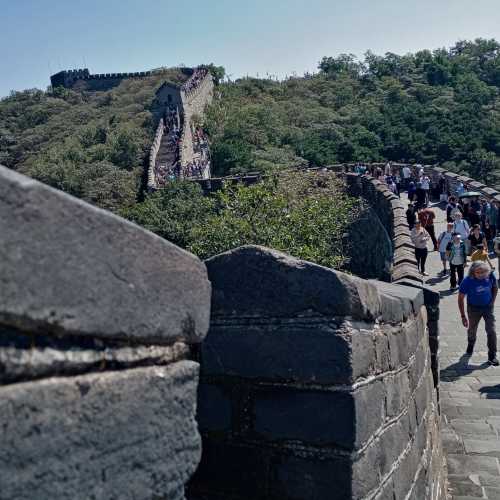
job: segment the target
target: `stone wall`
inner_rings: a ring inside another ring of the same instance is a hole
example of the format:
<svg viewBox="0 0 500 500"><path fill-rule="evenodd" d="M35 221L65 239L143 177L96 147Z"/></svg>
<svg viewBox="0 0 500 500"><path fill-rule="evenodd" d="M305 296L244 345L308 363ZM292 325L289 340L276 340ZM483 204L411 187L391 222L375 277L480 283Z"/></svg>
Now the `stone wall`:
<svg viewBox="0 0 500 500"><path fill-rule="evenodd" d="M239 248L206 261L212 288L212 309L209 335L200 347L201 378L199 390L198 421L203 440L202 461L189 486L188 498L192 500L301 500L390 498L423 500L445 498L445 473L439 430L439 417L430 364L423 293L416 288L367 281L296 259L268 249L250 246Z"/></svg>
<svg viewBox="0 0 500 500"><path fill-rule="evenodd" d="M389 279L385 279L382 274L380 278L394 283L421 288L424 294L424 300L427 311L427 323L429 339L429 344L431 351L431 364L435 387L439 389L439 304L440 298L438 293L423 285L422 278L418 271L414 254L414 249L406 219L404 206L398 197L391 192L385 184L367 175L363 175L347 172L345 176L349 193L354 196L359 196L365 199L376 213L391 239L393 248L392 263ZM369 241L379 233L371 232L368 241ZM345 170L349 170L352 165L346 165ZM377 242L369 244L373 247Z"/></svg>
<svg viewBox="0 0 500 500"><path fill-rule="evenodd" d="M0 166L0 332L0 500L119 499L157 499L180 500L184 498L184 485L197 466L202 452L195 419L198 364L189 359L189 345L201 342L209 326L210 289L205 266L197 258L131 223Z"/></svg>
<svg viewBox="0 0 500 500"><path fill-rule="evenodd" d="M191 128L193 116L202 117L206 106L212 101L214 85L212 75L208 72L206 76L196 88L189 92L181 91L181 96L183 104L183 126L182 130L180 155L181 161L181 165L184 166L192 162L194 157L193 142Z"/></svg>
<svg viewBox="0 0 500 500"><path fill-rule="evenodd" d="M147 179L147 188L149 192L150 192L157 188L157 184L156 180L155 171L156 162L161 143L164 133L164 122L163 118L161 118L157 127L154 139L150 149L148 166Z"/></svg>
<svg viewBox="0 0 500 500"><path fill-rule="evenodd" d="M90 74L89 70L86 68L84 69L66 70L58 72L50 77L52 87L62 86L66 88L71 88L78 84L85 84L86 90L108 90L113 87L119 85L124 79L135 78L143 78L152 76L155 73L151 71L141 72L119 73L95 74Z"/></svg>
<svg viewBox="0 0 500 500"><path fill-rule="evenodd" d="M369 176L352 173L346 173L348 192L353 196L364 198L376 213L380 221L387 232L392 242L393 250L392 266L390 272L390 281L397 282L401 280L412 280L422 284L422 278L418 271L412 243L405 213L406 209L400 199L390 191L385 184Z"/></svg>

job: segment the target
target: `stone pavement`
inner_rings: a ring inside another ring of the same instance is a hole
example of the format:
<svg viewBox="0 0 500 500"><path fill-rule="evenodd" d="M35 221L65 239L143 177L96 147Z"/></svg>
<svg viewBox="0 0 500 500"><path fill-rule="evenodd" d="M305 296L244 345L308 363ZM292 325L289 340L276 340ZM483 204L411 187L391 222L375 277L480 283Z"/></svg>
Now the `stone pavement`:
<svg viewBox="0 0 500 500"><path fill-rule="evenodd" d="M440 364L441 372L440 399L443 421L443 443L448 461L448 475L452 500L493 499L500 499L500 367L490 367L487 363L486 335L483 320L479 328L475 351L472 357L465 357L466 339L466 330L462 324L458 310L457 299L458 292L449 290L449 276L441 277L437 274L442 268L438 252L429 252L427 271L430 275L426 280L427 285L440 292L441 297L440 316ZM432 207L436 213L436 238L445 229L446 219L446 212L437 205ZM500 302L498 299L495 307L496 317L500 319ZM493 264L498 268L496 259L492 260Z"/></svg>

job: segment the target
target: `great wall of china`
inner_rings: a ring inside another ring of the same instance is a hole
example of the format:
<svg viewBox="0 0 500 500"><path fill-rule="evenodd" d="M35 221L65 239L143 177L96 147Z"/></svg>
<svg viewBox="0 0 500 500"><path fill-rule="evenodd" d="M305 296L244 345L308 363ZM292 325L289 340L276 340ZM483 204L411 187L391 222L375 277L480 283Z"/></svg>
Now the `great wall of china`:
<svg viewBox="0 0 500 500"><path fill-rule="evenodd" d="M365 199L392 244L390 258L365 279L299 260L268 248L247 245L203 261L129 222L0 166L0 230L8 244L0 250L0 331L0 421L3 431L0 453L0 499L128 499L207 500L446 499L447 471L442 447L439 398L439 294L423 284L417 269L402 202L380 181L352 172L354 163L325 167L343 177L348 193ZM174 116L182 131L181 166L193 159L190 120L201 113L214 85L207 79L191 93L179 89L183 109ZM451 192L459 180L489 199L500 200L500 193L478 182L434 166L423 167L434 181L442 174ZM197 179L207 193L228 182L258 183L260 173L243 177ZM155 172L166 123L160 123L151 153L150 189L160 188Z"/></svg>

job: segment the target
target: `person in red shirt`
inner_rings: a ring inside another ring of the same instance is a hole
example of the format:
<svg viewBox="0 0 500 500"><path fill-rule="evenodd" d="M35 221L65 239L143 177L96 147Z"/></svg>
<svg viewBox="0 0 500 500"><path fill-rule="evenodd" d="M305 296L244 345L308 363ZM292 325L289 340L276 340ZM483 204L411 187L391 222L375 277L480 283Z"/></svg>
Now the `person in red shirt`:
<svg viewBox="0 0 500 500"><path fill-rule="evenodd" d="M421 223L423 228L427 231L431 238L432 242L434 246L434 250L437 251L438 249L438 245L437 240L435 234L434 224L435 214L433 210L429 208L424 208L418 211L418 218Z"/></svg>

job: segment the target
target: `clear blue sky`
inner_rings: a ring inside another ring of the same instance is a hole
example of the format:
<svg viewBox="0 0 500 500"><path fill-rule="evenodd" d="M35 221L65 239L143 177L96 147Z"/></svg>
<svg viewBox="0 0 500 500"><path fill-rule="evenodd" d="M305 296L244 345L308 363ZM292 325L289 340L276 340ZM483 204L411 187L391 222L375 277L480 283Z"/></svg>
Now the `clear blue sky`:
<svg viewBox="0 0 500 500"><path fill-rule="evenodd" d="M8 95L9 91L35 87L47 88L50 74L62 70L86 66L93 72L114 72L147 70L158 66L191 65L211 62L225 66L228 74L233 76L274 74L281 77L294 72L314 71L320 58L347 52L361 56L368 48L379 55L389 51L401 54L425 48L431 49L451 45L459 39L490 38L500 39L500 0L190 0L89 0L74 2L59 0L0 0L1 23L0 40L0 96Z"/></svg>

